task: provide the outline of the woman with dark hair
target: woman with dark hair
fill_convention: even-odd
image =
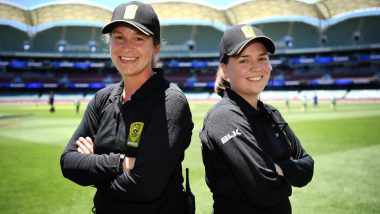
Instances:
[[[271,39],[267,37],[257,28],[247,25],[236,25],[225,32],[220,43],[220,67],[217,73],[215,88],[216,93],[222,96],[221,100],[210,109],[204,119],[204,126],[200,133],[200,138],[202,142],[202,152],[206,175],[206,182],[213,194],[213,214],[237,214],[256,213],[291,214],[291,207],[289,199],[292,186],[301,187],[312,181],[314,160],[306,153],[297,137],[277,109],[259,100],[259,94],[263,91],[269,80],[272,69],[268,55],[275,53],[275,46]]]

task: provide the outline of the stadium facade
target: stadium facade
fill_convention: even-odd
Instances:
[[[276,54],[271,57],[274,70],[268,88],[272,90],[318,90],[333,89],[337,90],[380,89],[380,0],[321,0],[310,3],[294,0],[256,0],[254,1],[237,1],[231,4],[218,7],[203,3],[192,3],[188,1],[146,1],[154,7],[161,21],[161,30],[164,43],[160,55],[160,66],[164,68],[167,78],[171,80],[187,91],[212,91],[214,79],[218,64],[218,44],[224,30],[233,24],[246,23],[259,27],[275,41],[277,48]],[[99,3],[57,2],[48,2],[30,7],[26,7],[5,1],[0,1],[0,92],[4,94],[29,91],[43,93],[51,90],[65,92],[80,92],[91,93],[110,84],[120,81],[120,77],[110,60],[107,46],[100,31],[103,25],[109,21],[113,9]]]

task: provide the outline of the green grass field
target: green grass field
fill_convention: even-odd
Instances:
[[[282,103],[275,103],[298,136],[306,149],[313,157],[315,161],[315,173],[312,182],[302,189],[294,188],[291,198],[294,214],[325,214],[329,213],[334,214],[380,213],[380,103],[352,103],[348,104],[338,103],[338,109],[334,112],[325,104],[321,103],[319,107],[309,107],[308,112],[301,112],[299,107],[295,103],[290,112],[286,111]],[[72,104],[56,106],[57,111],[53,114],[48,112],[48,107],[44,105],[0,105],[0,213],[91,213],[93,195],[95,191],[92,187],[81,187],[63,178],[59,164],[60,154],[80,120],[82,114],[77,115]],[[195,126],[193,133],[192,144],[186,152],[186,157],[183,166],[190,168],[191,186],[196,197],[197,209],[198,214],[211,213],[212,202],[211,195],[204,181],[204,171],[200,151],[200,142],[198,136],[205,113],[210,108],[211,104],[192,103],[191,107]]]

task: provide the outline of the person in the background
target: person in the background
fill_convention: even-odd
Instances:
[[[336,97],[333,95],[330,99],[330,106],[332,111],[336,111]]]
[[[202,154],[206,175],[206,182],[212,193],[214,202],[213,209],[213,214],[257,214],[291,214],[291,208],[289,197],[292,191],[292,186],[303,187],[311,181],[313,174],[314,162],[310,155],[303,149],[300,142],[292,130],[276,108],[259,100],[259,94],[263,91],[269,80],[272,70],[269,58],[269,53],[274,54],[275,46],[271,39],[265,36],[262,31],[254,27],[242,24],[233,26],[225,32],[220,42],[220,65],[215,84],[215,91],[222,96],[221,100],[211,108],[205,116],[203,128],[200,133],[200,137],[202,144]]]
[[[53,113],[55,112],[55,108],[54,103],[55,102],[54,93],[52,90],[49,95],[48,102],[49,106],[49,110],[52,114]]]
[[[79,114],[80,110],[80,99],[78,98],[76,98],[74,102],[74,104],[76,109],[76,113]]]
[[[290,113],[290,100],[288,96],[285,98],[285,105],[288,113],[289,111]]]
[[[303,95],[301,102],[302,106],[301,104],[301,110],[302,112],[306,112],[307,110],[307,106],[308,100],[306,95]]]
[[[318,107],[318,103],[319,105],[318,101],[318,97],[316,93],[315,93],[313,97],[313,101],[314,107]]]
[[[98,91],[87,107],[82,120],[69,141],[61,157],[61,168],[64,176],[78,184],[85,186],[93,186],[97,189],[94,199],[94,212],[99,213],[126,213],[143,214],[147,213],[166,214],[170,213],[181,214],[186,212],[187,206],[187,201],[183,186],[182,165],[185,150],[190,144],[193,126],[192,118],[188,102],[184,94],[175,84],[171,83],[164,78],[163,71],[154,67],[154,61],[160,51],[160,23],[154,10],[150,5],[134,1],[117,6],[113,12],[112,19],[102,30],[102,34],[108,34],[111,59],[113,63],[122,77],[122,81]]]

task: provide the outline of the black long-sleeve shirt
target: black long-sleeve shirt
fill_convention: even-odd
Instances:
[[[314,161],[302,147],[298,139],[282,117],[278,110],[259,101],[257,110],[231,89],[227,89],[222,100],[210,109],[205,118],[203,128],[200,134],[202,145],[202,152],[206,175],[206,182],[214,195],[214,214],[227,213],[290,213],[291,209],[288,198],[291,194],[291,186],[302,187],[312,180]],[[282,169],[285,176],[278,176],[275,167],[276,162]]]
[[[123,88],[123,82],[111,86],[99,91],[90,102],[80,124],[71,138],[61,157],[61,165],[63,176],[81,185],[93,185],[98,189],[94,198],[94,203],[97,213],[119,213],[127,211],[131,213],[183,213],[186,208],[186,201],[183,191],[183,183],[181,163],[184,158],[184,151],[190,144],[193,126],[190,109],[185,96],[178,87],[164,79],[161,70],[155,70],[155,74],[138,89],[128,102],[121,104],[121,97]],[[75,143],[78,138],[90,136],[94,142],[94,155],[86,155],[78,152]],[[123,173],[120,167],[120,153],[136,157],[134,168],[128,172]],[[129,146],[127,142],[134,142],[137,148]],[[140,128],[134,129],[136,121]]]

